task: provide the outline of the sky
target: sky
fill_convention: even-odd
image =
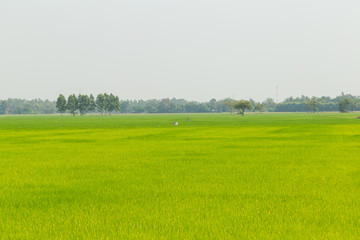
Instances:
[[[212,98],[221,99],[226,98],[263,100],[268,97],[276,99],[276,86],[279,101],[291,96],[337,96],[343,92],[360,96],[360,0],[253,0],[249,1],[233,0],[91,0],[0,0],[0,99],[15,98],[31,99],[36,98],[55,100],[59,94],[97,94],[103,92],[116,94],[122,99],[184,98],[188,100],[207,101]]]

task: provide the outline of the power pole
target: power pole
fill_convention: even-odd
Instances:
[[[276,86],[276,103],[278,103],[278,86]]]

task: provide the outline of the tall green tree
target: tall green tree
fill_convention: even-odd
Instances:
[[[105,97],[104,94],[98,94],[96,98],[96,106],[99,113],[100,114],[102,115],[105,109],[105,105],[106,105],[105,101]]]
[[[165,113],[174,112],[175,110],[175,104],[172,102],[171,102],[169,98],[167,98],[160,100],[160,101],[157,106],[159,114],[160,113]]]
[[[89,104],[88,111],[92,113],[95,112],[96,108],[96,104],[95,99],[93,95],[94,94],[90,94],[89,100]]]
[[[351,99],[347,98],[344,98],[340,100],[339,103],[339,110],[342,114],[343,113],[349,112],[349,107],[351,103]]]
[[[265,111],[266,109],[265,105],[261,103],[256,103],[254,108],[253,109],[254,112],[257,111],[261,113]]]
[[[7,114],[9,110],[9,105],[8,101],[5,100],[1,100],[0,103],[0,114]]]
[[[130,112],[130,104],[129,100],[125,100],[127,101],[121,101],[120,106],[120,110],[122,113],[126,113]]]
[[[56,107],[59,113],[60,111],[61,115],[66,112],[67,106],[67,104],[66,99],[64,95],[60,94],[58,98],[57,99],[56,103]]]
[[[151,100],[147,100],[145,104],[145,107],[144,108],[147,113],[156,113],[157,111],[157,101],[154,99],[149,99]]]
[[[358,105],[358,103],[356,99],[350,99],[350,103],[348,109],[352,112],[355,110]]]
[[[110,95],[109,95],[106,93],[104,93],[104,98],[105,104],[104,106],[105,114],[111,111],[111,104]]]
[[[137,105],[133,107],[133,112],[137,113],[141,113],[145,112],[145,108],[143,106],[139,106]]]
[[[105,98],[106,108],[105,106],[106,111],[110,114],[112,112],[116,111],[120,111],[120,103],[119,98],[111,93],[110,95],[106,94],[104,94]]]
[[[78,97],[78,108],[81,115],[83,115],[87,113],[89,111],[90,101],[89,97],[86,95],[79,94]]]
[[[319,104],[320,104],[318,100],[314,97],[310,99],[309,98],[306,102],[306,105],[309,110],[314,113],[318,111]]]
[[[67,110],[72,114],[73,114],[74,117],[75,115],[75,114],[78,109],[78,103],[77,98],[75,94],[73,94],[68,97],[67,106]]]
[[[263,103],[269,112],[274,112],[276,109],[277,105],[273,99],[272,98],[268,98],[264,101],[263,102]]]
[[[256,110],[254,110],[257,104],[257,102],[255,100],[251,99],[249,99],[249,100],[252,105],[252,110],[254,111]]]
[[[246,110],[250,110],[252,109],[252,105],[250,101],[244,100],[239,100],[241,101],[237,101],[234,105],[234,108],[238,110],[238,113],[242,115],[243,117],[244,115]]]
[[[225,98],[224,103],[228,108],[229,109],[231,114],[232,114],[235,108],[235,105],[237,101],[229,98],[227,99],[226,100]]]
[[[114,111],[120,112],[121,111],[120,107],[121,105],[120,104],[120,100],[118,96],[115,96],[113,103],[114,101]]]
[[[216,108],[216,104],[217,102],[215,98],[214,98],[210,100],[209,103],[209,107],[211,111],[216,111],[217,109]]]

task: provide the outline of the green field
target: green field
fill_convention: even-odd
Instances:
[[[9,239],[218,239],[360,239],[360,119],[354,119],[358,114],[252,114],[244,117],[227,114],[116,115],[110,116],[4,116],[0,118],[0,238]],[[172,121],[178,121],[180,126],[173,126]]]

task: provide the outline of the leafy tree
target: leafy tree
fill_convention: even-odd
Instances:
[[[318,100],[314,97],[312,98],[307,100],[306,103],[308,109],[314,113],[318,111],[319,104],[320,104]]]
[[[216,103],[216,111],[219,112],[225,112],[229,111],[228,106],[225,104],[226,100],[224,99],[222,100],[218,100]]]
[[[120,106],[120,110],[122,113],[126,113],[130,112],[130,103],[127,99],[127,101],[121,101]]]
[[[343,113],[345,113],[349,111],[349,108],[351,101],[349,98],[344,98],[340,100],[339,103],[339,111]]]
[[[105,98],[104,94],[98,94],[96,100],[96,106],[100,114],[103,114],[106,105]]]
[[[274,112],[276,109],[277,105],[273,99],[271,98],[267,98],[263,103],[269,112]]]
[[[120,101],[118,96],[115,96],[111,94],[110,96],[113,96],[111,97],[113,106],[113,111],[115,111],[120,112],[121,108],[120,110]]]
[[[276,112],[304,112],[308,111],[308,109],[307,105],[303,102],[295,101],[297,102],[286,102],[280,103],[276,105]]]
[[[67,110],[72,114],[73,114],[74,117],[75,115],[75,114],[78,109],[78,102],[75,94],[73,94],[68,97],[67,106]]]
[[[92,113],[93,112],[95,112],[96,108],[96,104],[95,99],[93,95],[94,94],[90,94],[89,100],[89,104],[88,111]]]
[[[134,112],[137,113],[141,113],[145,112],[145,108],[141,106],[134,106],[133,109]]]
[[[210,100],[209,103],[209,107],[211,111],[216,111],[217,110],[216,107],[217,107],[216,104],[217,102],[215,98],[214,98]]]
[[[283,102],[283,103],[294,102],[295,99],[293,97],[290,97],[286,98]]]
[[[256,103],[254,109],[253,107],[253,111],[257,111],[261,113],[265,111],[266,109],[265,105],[261,103]]]
[[[348,109],[352,112],[357,108],[358,104],[359,103],[355,100],[357,99],[350,99],[349,98],[350,102]]]
[[[155,99],[151,99],[151,100],[146,101],[145,108],[146,112],[151,113],[156,113],[157,111],[157,101]]]
[[[78,97],[78,108],[80,112],[81,115],[83,115],[87,113],[89,111],[90,101],[89,97],[87,95],[83,95],[79,94]]]
[[[104,93],[105,106],[104,107],[105,113],[111,112],[111,104],[110,95],[109,95],[106,93]]]
[[[56,107],[59,113],[60,111],[61,115],[66,112],[67,107],[66,102],[66,97],[65,99],[64,95],[60,94],[58,98],[57,99],[56,103]]]
[[[174,112],[175,110],[175,104],[172,102],[171,102],[169,98],[167,98],[160,100],[160,102],[158,104],[157,109],[158,107],[158,112],[161,113],[165,113]]]
[[[250,101],[245,100],[241,100],[239,101],[234,104],[234,108],[238,110],[238,113],[242,115],[243,117],[246,110],[250,110],[252,109],[252,105]]]
[[[49,114],[56,113],[57,111],[56,105],[56,101],[43,100],[39,99],[28,100],[22,99],[7,99],[9,100],[4,100],[1,105],[4,110],[4,114]]]
[[[208,106],[205,104],[203,104],[193,101],[189,102],[187,102],[184,107],[185,107],[185,112],[197,113],[208,112],[210,111],[210,109],[206,107]]]
[[[4,100],[0,101],[0,114],[7,114],[9,110],[9,105],[8,101]]]
[[[251,99],[249,99],[249,100],[252,105],[252,106],[253,112],[255,107],[256,107],[257,103],[255,100]]]
[[[105,111],[109,113],[116,111],[120,111],[120,102],[118,97],[111,94],[109,95],[105,93],[104,95],[105,101]]]
[[[229,109],[231,114],[232,114],[235,108],[236,100],[235,100],[228,98],[227,100],[226,98],[224,103]]]

